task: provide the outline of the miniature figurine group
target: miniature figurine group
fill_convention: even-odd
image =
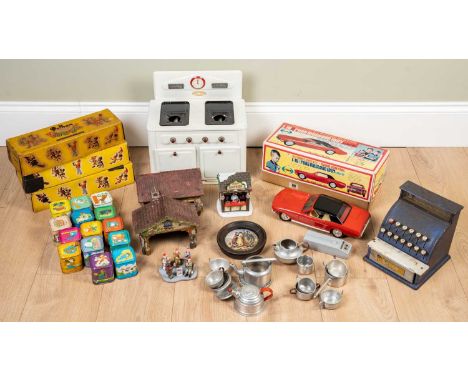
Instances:
[[[178,248],[176,248],[173,253],[173,257],[168,257],[166,253],[163,253],[162,257],[161,264],[159,271],[163,279],[168,282],[174,282],[186,280],[191,280],[197,278],[197,269],[193,262],[191,252],[187,247],[182,257]]]

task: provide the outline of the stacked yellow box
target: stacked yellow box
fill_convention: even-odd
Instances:
[[[57,200],[89,194],[104,190],[108,191],[134,182],[132,163],[130,161],[122,123],[110,110],[106,109],[101,111],[39,130],[8,139],[7,144],[9,158],[16,170],[19,179],[25,191],[32,194],[32,207],[35,212],[48,208],[49,203]]]

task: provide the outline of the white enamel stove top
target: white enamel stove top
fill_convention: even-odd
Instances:
[[[156,172],[199,167],[204,181],[210,183],[216,182],[216,174],[223,172],[245,171],[246,163],[246,119],[245,104],[242,98],[242,73],[238,71],[223,71],[189,72],[154,72],[154,85],[155,99],[151,101],[147,125],[151,166],[151,171]]]

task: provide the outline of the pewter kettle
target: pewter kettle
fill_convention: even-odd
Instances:
[[[255,255],[257,256],[251,256],[245,260],[241,262],[243,268],[237,268],[234,264],[230,264],[230,266],[236,273],[239,277],[242,284],[249,284],[254,285],[260,288],[269,286],[271,284],[272,262],[277,259],[271,258],[264,258],[261,256]]]

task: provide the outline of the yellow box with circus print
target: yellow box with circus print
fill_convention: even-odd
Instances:
[[[134,182],[134,175],[132,162],[128,162],[127,164],[114,167],[98,173],[84,177],[59,185],[31,193],[32,206],[33,210],[37,212],[48,208],[49,203],[62,199],[69,199],[83,195],[89,195],[101,191],[108,191],[125,186]]]
[[[373,199],[381,185],[384,178],[389,151],[385,149],[291,124],[284,123],[264,141],[263,147],[262,174],[264,180],[288,187],[302,189],[307,192],[322,192],[342,199],[353,200],[359,205],[366,207]]]
[[[52,168],[27,176],[21,178],[25,192],[30,193],[48,188],[90,175],[121,165],[127,164],[130,161],[127,144],[128,143],[124,142],[116,145],[64,164],[52,167]]]
[[[120,143],[125,140],[122,123],[110,110],[106,109],[101,111],[14,137],[10,138],[6,141],[9,159],[14,166],[19,177],[30,175],[60,165],[64,164]]]

